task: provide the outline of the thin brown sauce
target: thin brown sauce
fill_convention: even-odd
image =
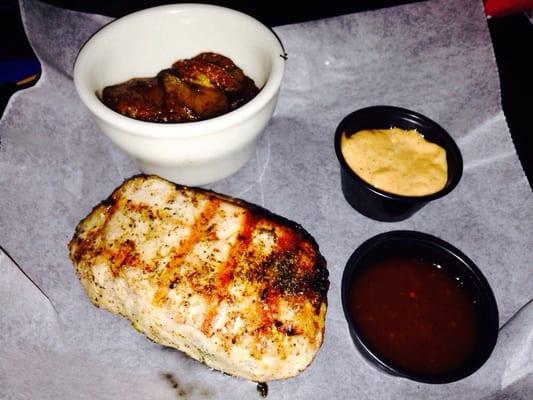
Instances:
[[[478,329],[473,300],[462,286],[460,281],[446,273],[443,268],[423,260],[407,256],[396,256],[381,260],[367,266],[354,280],[350,294],[351,313],[365,341],[369,347],[389,361],[409,372],[428,374],[439,374],[451,371],[463,364],[474,350]]]

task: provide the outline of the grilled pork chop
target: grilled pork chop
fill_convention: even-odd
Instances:
[[[70,255],[80,280],[93,304],[128,318],[134,327],[158,343],[178,349],[213,368],[258,382],[291,377],[304,370],[313,360],[323,341],[326,307],[326,296],[329,284],[326,263],[312,237],[298,225],[257,206],[205,190],[181,187],[154,176],[138,176],[128,180],[80,222],[69,245]]]

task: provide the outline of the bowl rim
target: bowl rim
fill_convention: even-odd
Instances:
[[[216,5],[195,3],[180,3],[152,7],[137,11],[114,20],[103,26],[97,31],[83,44],[78,53],[74,63],[73,79],[76,90],[83,103],[96,117],[121,130],[133,135],[149,138],[158,138],[175,139],[207,136],[237,124],[253,116],[269,103],[278,93],[284,73],[287,54],[279,37],[273,30],[248,14],[226,7]],[[123,115],[111,109],[101,102],[87,82],[91,54],[100,41],[105,41],[107,33],[124,25],[134,23],[137,19],[141,19],[151,15],[169,14],[176,14],[186,12],[201,12],[203,9],[218,12],[222,15],[230,15],[256,25],[259,32],[270,40],[271,47],[269,51],[272,64],[270,73],[264,85],[253,99],[236,109],[219,116],[199,121],[175,123],[163,123],[138,120]]]
[[[462,177],[463,171],[463,160],[461,152],[456,142],[450,134],[440,125],[428,117],[417,112],[401,107],[386,105],[374,105],[355,110],[343,118],[336,128],[334,139],[335,152],[340,164],[344,171],[356,182],[363,186],[368,190],[381,197],[392,200],[401,201],[418,202],[425,203],[442,197],[451,192],[458,184]],[[391,193],[375,187],[364,180],[352,170],[347,163],[342,153],[340,143],[344,125],[351,119],[360,114],[371,113],[394,113],[392,112],[407,115],[416,120],[430,125],[447,139],[449,147],[445,148],[446,152],[452,153],[457,160],[456,172],[453,176],[449,184],[448,183],[439,191],[425,195],[419,196],[410,196]],[[374,129],[371,126],[366,129]]]
[[[423,232],[408,230],[395,230],[381,233],[369,238],[353,251],[344,269],[341,282],[341,299],[343,311],[352,340],[357,347],[361,347],[362,356],[379,368],[393,375],[424,383],[435,384],[443,384],[457,381],[467,377],[475,372],[484,365],[492,353],[496,344],[499,332],[499,313],[497,303],[492,288],[482,272],[472,260],[457,248],[441,238]],[[460,367],[453,371],[441,374],[427,374],[410,372],[388,361],[384,357],[380,357],[365,341],[364,337],[360,335],[356,323],[351,315],[349,303],[349,292],[353,279],[358,267],[371,250],[391,241],[401,242],[406,241],[414,242],[420,245],[434,249],[442,254],[446,254],[458,260],[469,279],[475,282],[475,286],[484,301],[486,311],[488,316],[487,325],[491,327],[489,332],[482,332],[487,338],[480,357],[468,367],[464,369]]]

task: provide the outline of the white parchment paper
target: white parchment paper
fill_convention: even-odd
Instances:
[[[533,399],[533,195],[519,164],[501,108],[497,71],[481,1],[437,0],[276,28],[289,56],[278,108],[258,147],[255,157],[236,175],[208,187],[256,203],[302,224],[316,239],[328,263],[331,284],[324,345],[312,365],[297,378],[269,383],[269,399],[349,399],[356,398]],[[72,80],[73,60],[84,41],[110,18],[68,11],[31,0],[20,1],[26,31],[44,70],[38,85],[13,96],[0,123],[0,346],[0,399],[199,399],[260,398],[253,383],[213,371],[179,352],[156,345],[129,326],[128,321],[92,306],[78,281],[67,255],[67,244],[78,221],[126,178],[138,172],[133,164],[99,132],[75,92]],[[494,354],[478,372],[460,382],[444,385],[427,385],[385,375],[366,364],[351,341],[340,303],[340,281],[345,264],[353,250],[375,234],[396,229],[413,229],[439,236],[464,251],[482,270],[494,290],[500,312],[501,333]],[[397,105],[423,113],[445,127],[458,142],[465,164],[463,179],[455,190],[402,223],[380,223],[361,216],[346,203],[340,189],[339,167],[333,148],[333,135],[338,122],[352,110],[376,104]]]

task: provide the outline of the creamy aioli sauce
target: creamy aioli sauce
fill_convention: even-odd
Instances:
[[[447,172],[446,151],[438,145],[428,142],[417,130],[405,130],[398,128],[382,129],[362,130],[346,138],[346,131],[341,138],[341,152],[349,167],[362,179],[373,186],[389,193],[407,196],[422,196],[437,192],[445,186],[447,179]]]

